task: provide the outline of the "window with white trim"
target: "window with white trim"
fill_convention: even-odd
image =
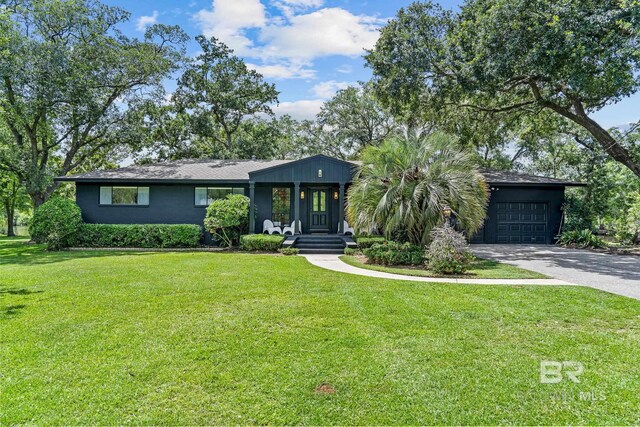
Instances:
[[[230,194],[239,194],[244,195],[244,188],[238,187],[195,187],[195,206],[207,206],[217,199],[221,199],[225,197]]]
[[[100,205],[132,205],[145,206],[149,205],[149,187],[123,186],[100,186]]]

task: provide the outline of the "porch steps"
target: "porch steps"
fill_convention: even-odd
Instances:
[[[347,246],[346,239],[352,240],[346,237],[335,235],[297,235],[291,245],[293,247],[299,249],[301,254],[342,254]]]

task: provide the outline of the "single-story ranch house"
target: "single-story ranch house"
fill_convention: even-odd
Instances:
[[[57,178],[58,181],[76,182],[76,199],[86,222],[119,224],[132,223],[146,223],[203,224],[207,205],[213,200],[234,193],[243,194],[250,198],[251,211],[256,210],[257,215],[250,218],[250,233],[262,233],[264,221],[269,220],[282,229],[286,226],[301,225],[297,233],[310,234],[343,234],[345,194],[353,179],[357,163],[319,155],[297,160],[186,160],[127,167]],[[483,171],[491,191],[488,213],[484,228],[471,240],[475,243],[553,243],[561,225],[565,187],[583,184],[536,176],[509,172]]]

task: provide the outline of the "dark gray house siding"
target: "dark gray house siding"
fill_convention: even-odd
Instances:
[[[203,224],[206,208],[195,204],[195,187],[241,187],[249,198],[253,192],[252,204],[256,213],[253,225],[256,233],[263,233],[263,220],[272,218],[273,188],[285,187],[290,189],[289,217],[291,222],[298,214],[304,234],[310,232],[311,196],[314,191],[326,190],[328,211],[324,216],[329,224],[320,231],[339,234],[339,218],[344,214],[340,204],[353,178],[357,164],[320,155],[294,161],[272,160],[189,160],[128,167],[109,171],[98,171],[72,177],[59,177],[58,181],[72,181],[76,183],[76,199],[86,222],[119,224],[134,223]],[[491,193],[485,225],[471,240],[476,243],[554,243],[561,224],[565,187],[583,184],[536,176],[498,171],[482,171],[491,189]],[[149,205],[143,206],[100,205],[100,186],[149,186]],[[210,237],[205,233],[206,241],[210,243]]]
[[[100,186],[109,185],[104,183],[77,183],[76,185],[76,202],[81,208],[84,221],[89,223],[134,224],[195,224],[202,225],[207,208],[195,205],[195,187],[206,186],[202,184],[194,185],[172,184],[165,185],[157,184],[118,183],[117,185],[128,186],[128,185],[149,186],[149,206],[100,205]],[[234,187],[245,187],[245,196],[247,192],[246,185],[234,185]],[[223,187],[224,185],[215,184],[210,186]]]
[[[325,184],[348,183],[352,181],[356,166],[347,162],[325,156],[314,156],[309,158],[303,159],[286,164],[255,171],[249,174],[250,180],[259,183],[276,183],[283,182],[290,183],[294,182],[307,183],[312,183],[320,185]]]

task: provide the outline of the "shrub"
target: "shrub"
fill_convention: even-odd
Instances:
[[[240,239],[240,249],[248,251],[260,251],[277,252],[285,238],[285,236],[279,235],[252,234],[250,235],[243,235]]]
[[[599,237],[593,234],[591,230],[583,229],[585,230],[575,230],[563,232],[560,236],[557,243],[566,246],[575,246],[581,248],[593,247],[594,248],[601,248],[605,246],[604,241]]]
[[[352,256],[352,255],[356,255],[358,251],[356,248],[345,247],[344,250],[344,254]]]
[[[357,238],[356,242],[357,240],[358,247],[362,250],[366,248],[368,248],[375,244],[379,243],[383,243],[387,241],[384,237],[380,236],[362,236]]]
[[[122,248],[127,247],[150,248],[191,248],[199,246],[202,236],[202,230],[200,226],[193,224],[83,224],[76,245],[84,247],[109,247]]]
[[[450,225],[446,224],[442,226],[434,228],[431,233],[432,240],[427,250],[427,265],[429,269],[437,273],[446,274],[461,274],[465,272],[474,258],[469,248],[469,246],[463,234],[455,230]]]
[[[299,254],[300,250],[298,248],[288,247],[286,248],[281,248],[280,251],[283,255],[295,255]]]
[[[206,229],[212,234],[213,238],[223,246],[231,247],[238,244],[240,236],[248,231],[249,199],[245,196],[238,194],[229,194],[226,198],[215,200],[208,206],[204,222]]]
[[[73,201],[58,197],[50,199],[36,209],[29,227],[29,232],[33,240],[37,243],[45,243],[48,250],[58,250],[75,244],[79,229],[82,224],[81,210]]]
[[[423,263],[424,259],[424,252],[423,247],[409,243],[401,243],[390,241],[382,243],[376,243],[367,248],[363,249],[364,254],[370,263],[386,265],[419,265]]]

